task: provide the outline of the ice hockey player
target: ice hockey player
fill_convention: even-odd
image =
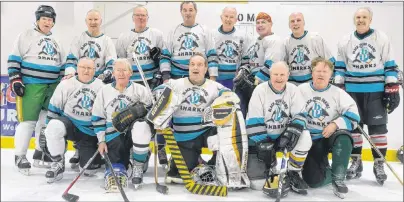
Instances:
[[[35,11],[36,23],[35,28],[25,31],[18,35],[8,59],[8,72],[11,88],[13,92],[17,97],[16,105],[18,114],[19,125],[16,127],[15,136],[15,164],[21,173],[28,175],[31,164],[26,158],[27,151],[32,134],[35,130],[36,143],[35,150],[33,157],[34,161],[34,166],[49,167],[51,160],[40,149],[38,140],[41,128],[45,125],[46,111],[52,94],[64,73],[63,67],[65,59],[65,54],[60,42],[55,38],[51,31],[55,24],[56,12],[51,6],[42,5]]]
[[[286,63],[282,61],[272,64],[270,71],[270,80],[260,84],[255,88],[249,104],[249,111],[247,117],[247,131],[249,138],[249,154],[247,167],[248,175],[251,181],[251,185],[252,189],[261,189],[263,186],[263,192],[271,197],[276,198],[278,191],[278,186],[279,176],[276,170],[277,159],[276,158],[276,151],[283,152],[286,148],[290,155],[287,165],[287,170],[285,178],[283,179],[282,194],[283,197],[287,196],[291,186],[293,191],[306,195],[308,187],[301,177],[301,170],[312,143],[309,131],[306,130],[306,113],[303,112],[304,103],[300,101],[301,96],[299,91],[295,85],[287,82],[289,77],[289,69]]]
[[[47,125],[40,138],[41,147],[44,151],[49,152],[50,156],[53,161],[51,168],[46,173],[46,177],[49,184],[62,179],[65,168],[65,159],[64,155],[67,147],[66,140],[70,140],[76,142],[78,147],[80,147],[79,160],[79,165],[81,169],[98,149],[98,141],[93,129],[91,119],[91,112],[97,94],[104,85],[100,79],[94,78],[95,71],[95,62],[90,58],[85,57],[78,60],[77,69],[78,76],[63,80],[57,87],[49,103],[47,121]],[[101,160],[99,155],[86,170],[84,174],[92,176],[101,165]]]
[[[360,8],[355,12],[353,21],[356,27],[356,31],[349,34],[338,44],[338,55],[335,70],[335,83],[346,90],[356,102],[358,106],[361,118],[361,127],[364,123],[368,126],[369,134],[373,142],[385,157],[388,145],[387,138],[387,116],[399,106],[400,100],[398,76],[398,67],[393,55],[392,45],[389,40],[387,35],[379,30],[371,29],[370,25],[372,21],[373,14],[370,8]],[[363,169],[362,160],[361,160],[363,137],[357,128],[352,135],[354,142],[354,147],[351,155],[352,161],[350,168],[348,170],[346,179],[360,178]],[[373,171],[378,183],[383,184],[387,177],[385,172],[383,159],[372,149],[374,161]]]
[[[163,120],[171,120],[173,127],[173,134],[189,172],[194,173],[193,177],[201,178],[198,176],[199,170],[206,170],[206,165],[200,165],[199,158],[203,147],[207,147],[214,151],[219,149],[216,165],[226,163],[227,170],[238,170],[238,181],[232,184],[227,181],[220,181],[221,185],[225,184],[231,186],[235,184],[240,185],[244,182],[249,183],[248,179],[240,177],[242,170],[235,157],[235,153],[240,152],[241,158],[245,158],[241,155],[242,145],[224,144],[225,141],[218,142],[222,137],[216,124],[210,125],[204,122],[204,109],[216,102],[237,104],[239,101],[237,95],[217,82],[205,78],[205,74],[208,69],[208,59],[200,53],[196,53],[190,58],[189,69],[189,77],[174,80],[171,79],[163,85],[165,87],[158,100],[151,110],[152,115],[149,114],[148,119],[154,123],[156,128],[160,127],[165,128]],[[184,169],[185,165],[176,165],[172,157],[165,181],[167,183],[182,183],[179,172]],[[229,149],[222,157],[220,149],[225,147]],[[236,133],[236,138],[242,138],[240,134]],[[232,156],[227,159],[223,159],[225,155]],[[229,176],[234,173],[227,173],[223,175]],[[232,163],[227,162],[229,159],[234,160]],[[214,176],[219,173],[215,173],[209,172]],[[247,147],[247,136],[245,142]],[[209,183],[218,183],[219,181]],[[171,97],[168,101],[167,97]],[[231,140],[231,137],[226,138]]]
[[[332,55],[329,49],[323,39],[318,33],[305,30],[305,20],[303,14],[299,12],[295,12],[297,13],[292,13],[289,17],[289,27],[292,32],[292,34],[286,38],[285,43],[285,60],[288,64],[291,72],[290,74],[289,81],[297,85],[307,82],[311,80],[311,60],[317,57],[321,57],[329,59],[333,63],[335,63],[335,59]]]
[[[180,6],[180,11],[184,22],[178,25],[174,29],[169,32],[167,39],[166,48],[162,52],[162,57],[161,68],[163,76],[163,80],[166,81],[170,78],[176,79],[189,76],[188,69],[190,57],[198,52],[204,54],[208,59],[208,63],[209,67],[208,72],[210,77],[217,77],[218,71],[218,64],[216,51],[214,43],[214,39],[210,31],[204,26],[195,22],[197,13],[197,4],[192,1],[183,1]]]
[[[353,99],[343,90],[335,86],[330,84],[330,79],[333,73],[333,64],[327,59],[318,57],[311,61],[312,67],[312,82],[302,84],[298,87],[301,93],[302,97],[299,101],[305,104],[305,111],[307,114],[307,127],[312,137],[313,143],[305,162],[302,173],[303,178],[310,187],[315,188],[331,183],[335,194],[342,199],[348,190],[344,182],[345,176],[349,161],[349,157],[353,146],[353,141],[351,135],[351,131],[355,129],[360,120],[357,106]],[[329,166],[328,155],[331,151],[332,155],[332,165]]]
[[[126,58],[118,58],[113,65],[113,75],[116,81],[103,87],[95,100],[92,112],[92,121],[98,140],[98,149],[101,155],[108,155],[117,176],[119,176],[121,185],[127,187],[128,177],[127,170],[129,166],[130,150],[133,146],[134,165],[132,167],[131,180],[135,188],[139,187],[143,180],[143,168],[148,162],[149,144],[152,135],[151,128],[143,118],[147,113],[146,107],[150,107],[152,103],[152,99],[145,86],[129,81],[132,74],[132,66]],[[105,189],[109,192],[114,192],[119,190],[114,180],[111,169],[107,168],[105,172]]]
[[[273,63],[283,60],[282,42],[279,36],[272,32],[272,19],[270,15],[261,11],[256,18],[256,30],[259,35],[258,39],[252,41],[247,51],[247,65],[240,67],[234,82],[235,90],[241,101],[240,107],[244,115],[246,118],[248,105],[253,90],[258,83],[269,80],[269,70]]]

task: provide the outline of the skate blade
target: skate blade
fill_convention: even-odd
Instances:
[[[362,176],[361,173],[358,173],[354,174],[347,174],[346,177],[347,180],[356,179],[358,179]]]
[[[183,180],[181,179],[168,177],[165,179],[165,183],[168,184],[184,184]]]
[[[297,193],[303,195],[307,195],[308,193],[309,192],[305,189],[298,189],[292,186],[291,185],[292,190]]]
[[[26,169],[18,169],[18,171],[22,174],[26,176],[30,176],[30,169],[28,168]]]
[[[34,160],[33,166],[37,168],[49,168],[47,169],[51,168],[51,162],[46,162],[39,160]]]
[[[142,186],[142,184],[133,184],[135,190],[137,190],[141,188]]]
[[[47,183],[50,184],[54,183],[55,182],[60,181],[63,177],[63,173],[62,173],[58,175],[54,178],[47,178]]]
[[[386,180],[377,180],[377,183],[382,186],[383,184],[384,186],[384,181]]]
[[[71,169],[75,170],[78,169],[79,169],[79,164],[77,163],[71,163]]]
[[[334,190],[334,194],[338,197],[342,199],[344,199],[346,195],[345,193],[341,193],[336,191],[337,190]]]

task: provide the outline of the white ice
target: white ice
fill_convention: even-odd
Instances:
[[[68,160],[74,153],[70,151],[66,153],[66,168],[63,179],[53,184],[47,184],[45,177],[46,169],[32,168],[30,176],[25,176],[18,172],[14,165],[14,154],[13,150],[7,149],[1,149],[1,201],[63,201],[62,194],[78,173],[70,168]],[[145,184],[138,190],[131,189],[131,184],[125,191],[130,201],[234,201],[274,201],[274,199],[269,198],[260,191],[255,191],[246,189],[238,191],[229,191],[228,196],[226,197],[203,196],[190,193],[181,185],[168,185],[169,189],[168,195],[162,195],[155,190],[153,170],[153,160],[151,159],[149,168],[144,177]],[[383,186],[378,185],[375,180],[372,169],[373,162],[364,162],[364,169],[363,176],[359,179],[347,181],[349,191],[344,200],[351,201],[403,201],[403,187],[385,165],[385,169],[388,175],[388,179]],[[103,183],[103,173],[101,169],[96,176],[92,177],[82,176],[68,192],[79,196],[81,201],[124,201],[119,193],[107,193],[100,187]],[[282,201],[343,201],[333,194],[331,185],[316,189],[310,189],[307,197],[290,192],[288,196]],[[392,161],[391,165],[401,178],[403,178],[403,164]],[[164,171],[159,165],[159,182],[164,182]],[[29,150],[27,156],[28,160],[32,163],[32,158],[33,150]]]

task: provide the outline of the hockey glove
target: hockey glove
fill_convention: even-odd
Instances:
[[[243,94],[242,95],[245,99],[249,100],[255,87],[254,82],[255,81],[254,77],[251,73],[249,69],[249,66],[241,66],[239,70],[237,76],[233,79],[235,89],[236,89]]]
[[[112,117],[112,122],[113,126],[117,131],[122,133],[126,131],[132,123],[139,119],[144,118],[148,112],[148,111],[143,103],[138,102],[131,106],[130,106],[119,112],[116,112],[116,115]]]
[[[19,79],[17,79],[11,82],[11,88],[12,92],[13,92],[18,96],[23,97],[25,92],[25,85],[23,85],[22,81]]]
[[[162,73],[159,71],[158,71],[154,73],[150,83],[150,89],[152,90],[163,83],[162,77]]]
[[[162,78],[163,82],[164,82],[168,81],[171,77],[170,72],[168,71],[163,71],[162,74]]]
[[[272,168],[272,166],[276,164],[276,154],[274,146],[274,143],[267,139],[256,143],[257,151],[257,156],[258,160],[264,162],[267,168]]]
[[[283,151],[285,147],[288,151],[292,151],[296,145],[298,141],[300,136],[302,133],[304,128],[302,125],[294,123],[290,123],[282,135],[280,136],[278,146],[279,150]]]
[[[112,78],[112,72],[109,70],[105,70],[104,73],[99,75],[98,78],[98,79],[102,80],[103,83],[107,84],[112,83],[113,79]]]
[[[158,67],[160,62],[161,50],[159,47],[153,47],[150,51],[150,56],[152,60],[153,60],[156,67]]]
[[[398,82],[393,84],[386,84],[385,86],[385,90],[383,100],[383,102],[386,107],[388,114],[392,113],[399,105],[400,101],[399,86]]]

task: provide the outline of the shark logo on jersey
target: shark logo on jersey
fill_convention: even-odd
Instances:
[[[41,50],[38,54],[38,59],[50,60],[57,61],[57,57],[56,57],[58,53],[57,49],[58,47],[56,43],[56,42],[49,38],[44,38],[39,41],[38,46],[42,46]]]
[[[306,111],[307,109],[309,119],[308,122],[317,125],[323,125],[327,123],[324,123],[325,118],[329,115],[327,111],[330,107],[328,103],[324,98],[319,97],[315,97],[313,98],[308,100],[306,104]]]
[[[226,41],[221,43],[218,47],[219,52],[220,50],[219,58],[222,60],[234,59],[234,58],[239,56],[239,45],[235,42],[231,40],[226,40]],[[231,63],[236,63],[235,59],[234,62],[230,61],[225,61]]]
[[[376,63],[372,62],[377,58],[374,56],[378,54],[376,54],[376,50],[371,44],[365,43],[360,43],[359,45],[354,48],[352,53],[353,55],[353,65],[351,65],[355,68],[361,69],[368,68],[376,67]]]
[[[91,112],[94,102],[96,95],[96,93],[92,90],[88,88],[83,88],[75,93],[73,97],[73,99],[77,100],[77,101],[76,105],[74,105],[72,110],[73,114],[81,116],[91,116]]]
[[[88,49],[84,51],[83,57],[87,57],[92,59],[96,59],[100,58],[99,54],[92,45],[88,45]]]
[[[196,106],[201,106],[199,105],[203,104],[207,103],[205,98],[204,97],[200,92],[196,91],[194,91],[188,98],[187,96],[186,102],[189,104]]]
[[[101,67],[100,61],[97,62],[97,59],[101,58],[100,54],[102,50],[101,45],[94,41],[88,41],[81,45],[80,49],[82,54],[81,53],[81,58],[83,57],[87,57],[93,60],[94,60],[96,67],[97,68]]]
[[[303,45],[299,45],[291,51],[291,56],[294,56],[292,61],[290,64],[290,65],[294,64],[299,65],[305,65],[303,66],[309,65],[308,62],[310,62],[310,59],[308,55],[310,54],[310,51],[307,46]]]
[[[199,47],[198,43],[196,42],[200,39],[199,38],[196,34],[188,32],[181,35],[180,36],[178,40],[178,41],[182,41],[181,42],[179,50],[180,51],[184,50],[185,51],[195,51],[195,49]]]
[[[120,99],[119,100],[117,103],[118,103],[116,107],[115,108],[115,112],[117,112],[121,111],[127,107],[127,104],[124,100]]]
[[[287,111],[289,109],[288,105],[285,101],[281,99],[278,99],[273,102],[270,105],[268,109],[268,111],[271,115],[272,112],[272,114],[269,120],[266,121],[268,129],[280,129],[285,127],[287,122],[288,122],[289,118]]]
[[[180,105],[180,109],[185,111],[189,111],[202,112],[205,107],[204,105],[208,104],[206,99],[208,96],[208,94],[206,90],[201,88],[196,87],[192,87],[187,89],[186,89],[183,94],[183,95],[186,99],[185,100],[186,105]]]
[[[258,60],[257,62],[258,58],[258,52],[260,48],[260,44],[257,42],[247,50],[247,53],[249,60],[251,66],[258,67],[259,65]]]
[[[139,40],[139,42],[136,49],[135,50],[136,54],[140,54],[144,55],[145,53],[149,51],[149,46],[143,41],[145,40]]]
[[[137,56],[138,60],[151,60],[150,53],[151,42],[148,38],[144,37],[138,37],[133,41],[128,50],[128,55],[132,55],[133,51]],[[135,64],[135,61],[133,57],[132,59]]]

